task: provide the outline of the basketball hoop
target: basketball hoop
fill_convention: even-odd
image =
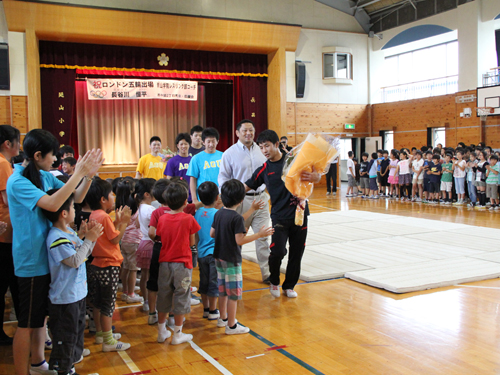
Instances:
[[[482,122],[485,122],[488,116],[489,115],[495,112],[493,107],[478,107],[476,108],[477,114],[481,119]]]

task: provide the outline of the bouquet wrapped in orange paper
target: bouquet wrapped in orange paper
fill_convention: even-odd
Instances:
[[[339,154],[339,138],[309,133],[304,142],[295,147],[286,155],[285,164],[283,169],[282,178],[288,191],[301,201],[297,206],[295,221],[295,225],[302,225],[305,206],[305,202],[313,192],[314,184],[309,181],[305,181],[301,180],[300,176],[302,172],[310,172],[314,171],[322,175],[328,172],[331,162],[337,158]]]

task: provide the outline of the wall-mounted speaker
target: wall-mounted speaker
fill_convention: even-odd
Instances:
[[[304,63],[296,60],[295,64],[295,68],[296,88],[296,98],[303,98],[304,96],[305,87],[306,79],[306,68]]]
[[[10,82],[9,61],[9,56],[8,45],[0,42],[0,90],[10,90]]]

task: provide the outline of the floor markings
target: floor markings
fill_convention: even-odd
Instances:
[[[246,357],[246,359],[256,358],[257,357],[263,356],[266,354],[259,354],[257,355]]]
[[[464,285],[455,285],[458,287],[476,288],[489,289],[493,289],[500,290],[500,287],[492,287],[480,286]]]
[[[127,305],[115,307],[115,309],[121,309],[130,308],[137,307],[141,307],[144,305],[142,304],[137,304],[133,305]]]
[[[317,370],[310,365],[301,360],[285,350],[281,348],[286,346],[278,346],[263,337],[252,330],[250,330],[249,334],[263,342],[269,346],[268,350],[271,350],[276,347],[276,351],[282,354],[293,361],[306,369],[313,374],[318,375],[324,375],[323,373]]]
[[[316,204],[311,204],[313,203],[308,202],[309,205],[319,207],[332,211],[342,211],[338,209],[328,208],[330,207],[328,207]]]
[[[133,361],[128,354],[124,351],[118,351],[118,353],[128,367],[132,373],[141,373],[141,371]]]
[[[219,363],[216,360],[203,350],[196,344],[192,341],[189,341],[189,343],[194,350],[196,351],[204,358],[209,362],[219,371],[223,374],[226,375],[231,375],[233,374],[229,371]]]

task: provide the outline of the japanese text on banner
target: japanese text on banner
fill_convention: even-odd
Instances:
[[[198,82],[194,81],[160,80],[117,79],[88,79],[87,84],[88,100],[107,100],[130,99],[149,99],[182,100],[197,101]]]

